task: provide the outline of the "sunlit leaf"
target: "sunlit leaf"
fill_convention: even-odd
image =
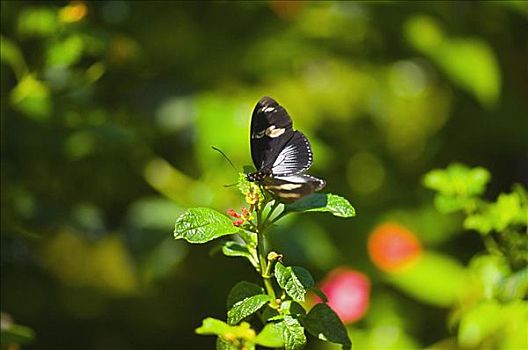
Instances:
[[[310,273],[304,268],[296,266],[290,267],[285,267],[282,263],[278,262],[275,265],[275,276],[279,285],[281,286],[292,299],[298,302],[304,302],[306,292],[314,286],[314,281]]]
[[[528,294],[528,267],[526,267],[518,271],[503,279],[498,287],[498,290],[501,300],[507,300],[520,299],[525,298]]]
[[[284,342],[285,350],[299,350],[303,348],[306,343],[306,337],[304,333],[304,328],[297,319],[287,314],[282,322],[277,323],[278,327],[282,328],[283,338]]]
[[[483,193],[490,178],[490,173],[486,169],[481,167],[469,168],[468,166],[458,163],[454,163],[449,165],[446,169],[438,169],[432,170],[425,175],[423,181],[425,187],[435,190],[443,194],[452,196],[456,195],[463,196],[475,196]]]
[[[221,335],[226,333],[230,331],[233,327],[224,322],[223,321],[212,318],[207,318],[203,320],[202,326],[196,329],[196,333],[199,334],[214,334]]]
[[[499,304],[494,300],[489,300],[480,303],[463,315],[460,325],[458,336],[459,344],[464,347],[476,347],[487,337],[491,336],[500,326],[503,321],[503,313]]]
[[[174,235],[175,239],[184,239],[190,243],[204,243],[222,236],[236,233],[238,230],[232,223],[229,217],[209,208],[190,208],[176,220]]]
[[[469,270],[475,275],[482,285],[485,298],[490,299],[497,296],[503,280],[505,278],[511,273],[510,268],[507,261],[504,257],[496,255],[481,255],[473,258],[470,263]]]
[[[217,335],[221,336],[225,339],[239,339],[252,340],[256,337],[256,333],[251,327],[249,323],[243,322],[239,325],[235,326],[229,325],[223,321],[209,317],[209,318],[204,319],[201,326],[194,331],[198,334],[205,335]]]
[[[223,338],[219,336],[216,341],[216,350],[239,350],[239,346],[236,344],[223,339]]]
[[[83,46],[83,42],[80,36],[74,35],[68,37],[61,41],[56,42],[49,46],[47,54],[47,64],[50,66],[56,66],[67,67],[72,65],[76,63],[81,58],[82,54]]]
[[[27,68],[21,51],[16,43],[7,38],[3,36],[0,36],[0,58],[3,63],[9,64],[19,79],[27,72]]]
[[[486,234],[493,230],[499,232],[503,232],[509,225],[522,225],[526,226],[528,223],[528,208],[526,207],[522,208],[521,199],[517,192],[507,194],[500,194],[496,203],[488,204],[481,213],[468,216],[464,222],[464,227],[467,229],[473,229],[485,234]]]
[[[222,249],[223,254],[227,256],[236,257],[243,257],[249,260],[252,265],[256,267],[258,266],[257,260],[250,250],[249,246],[233,241],[228,241],[223,244]]]
[[[46,37],[56,33],[59,24],[56,11],[52,8],[46,7],[28,7],[23,9],[18,18],[18,32],[22,35],[27,36]]]
[[[229,310],[227,315],[229,324],[236,324],[245,318],[255,313],[267,303],[272,299],[269,295],[261,294],[259,295],[255,295],[244,299],[234,304],[232,308]]]
[[[343,217],[350,217],[355,216],[355,210],[349,202],[345,198],[332,194],[314,193],[299,200],[285,206],[285,212],[305,212],[309,211],[328,212],[332,213],[334,216]]]
[[[42,121],[48,119],[51,113],[52,109],[49,89],[47,85],[32,75],[25,75],[23,79],[18,84],[11,92],[11,102],[15,108],[22,112],[31,119]]]
[[[268,347],[275,348],[279,348],[284,346],[283,333],[282,326],[278,323],[272,323],[267,324],[257,336],[255,339],[256,344]]]
[[[281,314],[286,314],[296,316],[301,315],[305,315],[306,311],[301,304],[292,300],[286,300],[281,303],[279,308],[281,312]]]

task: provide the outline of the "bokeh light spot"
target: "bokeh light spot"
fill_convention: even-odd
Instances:
[[[349,184],[354,192],[362,194],[370,194],[378,190],[382,186],[385,176],[385,170],[382,163],[374,154],[367,152],[359,152],[351,158],[348,164],[347,173]]]

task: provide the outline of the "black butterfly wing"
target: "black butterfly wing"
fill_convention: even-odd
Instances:
[[[286,110],[273,99],[269,97],[263,97],[257,104],[253,111],[251,123],[250,140],[252,160],[257,170],[269,172],[278,155],[292,137],[294,133],[292,126],[292,121]]]
[[[313,161],[313,156],[310,144],[307,138],[299,131],[294,131],[292,136],[284,146],[271,165],[271,173],[275,176],[288,176],[302,173],[309,169]]]
[[[300,174],[298,175],[280,177],[268,177],[264,180],[263,185],[265,189],[273,193],[285,202],[292,202],[321,189],[325,186],[326,182],[324,180],[308,175]]]

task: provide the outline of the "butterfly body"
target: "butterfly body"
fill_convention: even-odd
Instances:
[[[322,189],[325,185],[325,181],[303,173],[310,168],[314,159],[309,141],[300,131],[293,130],[293,123],[286,110],[270,97],[263,97],[257,104],[252,114],[250,139],[252,159],[257,171],[247,175],[247,180],[258,183],[284,201],[294,201],[315,191]]]

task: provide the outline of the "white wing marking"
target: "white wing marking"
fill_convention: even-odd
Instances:
[[[291,142],[280,152],[272,166],[272,174],[279,176],[285,176],[297,174],[304,172],[311,166],[313,159],[311,148],[305,136],[299,133],[301,140],[298,142]]]

